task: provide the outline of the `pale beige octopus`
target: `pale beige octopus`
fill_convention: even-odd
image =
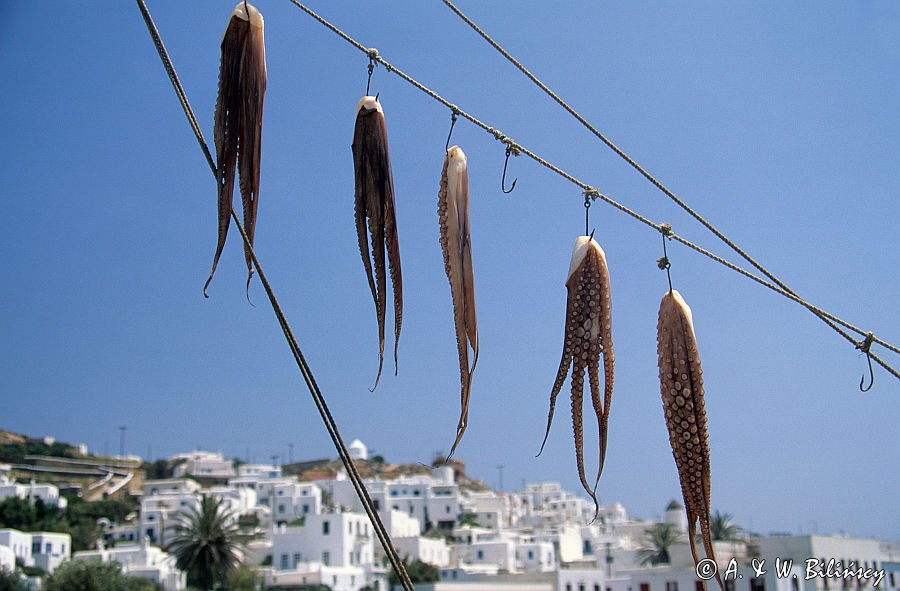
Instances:
[[[448,457],[452,457],[467,427],[469,399],[472,377],[478,358],[478,337],[475,307],[474,280],[471,247],[469,215],[469,191],[466,154],[457,146],[452,146],[447,152],[443,166],[439,192],[438,211],[440,227],[440,241],[446,273],[450,284],[459,361],[461,388],[461,413],[457,428],[457,435]],[[470,347],[473,357],[470,367],[469,354]]]
[[[591,236],[581,236],[576,239],[566,284],[568,295],[563,353],[550,398],[550,406],[542,451],[548,438],[557,396],[563,386],[570,363],[572,365],[571,390],[572,414],[578,474],[584,488],[594,501],[596,514],[598,503],[595,491],[602,472],[606,452],[608,419],[614,380],[614,353],[611,335],[611,302],[609,274],[604,251]],[[586,478],[584,464],[582,407],[585,368],[588,372],[593,408],[598,421],[599,439],[599,463],[594,486],[590,486]],[[599,360],[602,353],[604,366],[604,398],[600,399],[599,372]]]
[[[688,520],[688,538],[695,563],[699,561],[694,536],[695,526],[699,522],[704,549],[708,558],[715,560],[710,529],[710,460],[702,372],[691,311],[678,291],[672,289],[663,296],[659,311],[658,334],[658,362],[662,401],[673,454],[678,471]],[[716,578],[724,591],[724,584],[717,571]]]

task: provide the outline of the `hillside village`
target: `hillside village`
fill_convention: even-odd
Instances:
[[[186,590],[188,581],[169,552],[179,515],[199,508],[204,497],[219,499],[241,530],[252,536],[243,560],[257,572],[255,588],[278,590],[329,589],[333,591],[390,590],[390,566],[341,464],[323,459],[279,465],[236,462],[214,452],[192,451],[161,462],[143,463],[139,457],[89,457],[86,449],[66,448],[57,456],[20,453],[0,464],[0,504],[13,497],[34,505],[65,510],[70,500],[86,505],[116,498],[133,504],[133,509],[119,518],[97,518],[95,547],[75,549],[70,532],[20,531],[0,522],[0,569],[27,574],[30,588],[40,589],[41,573],[51,574],[67,561],[117,562],[125,573],[149,579],[168,591]],[[593,504],[551,482],[530,483],[516,492],[498,492],[467,476],[462,462],[396,466],[369,455],[365,444],[357,440],[349,448],[376,508],[399,553],[411,563],[427,565],[432,581],[415,583],[417,589],[448,591],[500,590],[513,591],[703,591],[706,583],[699,577],[688,545],[686,512],[676,500],[669,503],[660,522],[632,517],[620,502],[602,506],[595,521]],[[823,591],[870,587],[900,591],[900,543],[822,535],[753,535],[731,526],[714,545],[726,591]],[[670,532],[670,542],[661,549],[654,533]],[[48,450],[56,443],[46,438],[31,450]],[[848,568],[830,571],[825,567],[831,558]],[[805,563],[808,558],[822,560],[821,572]],[[778,572],[775,558],[794,563]],[[0,451],[11,449],[8,432]],[[85,546],[90,541],[75,539],[75,545]]]

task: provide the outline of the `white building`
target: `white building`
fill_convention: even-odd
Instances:
[[[40,568],[48,573],[52,573],[60,563],[69,559],[71,550],[71,536],[65,533],[47,532],[23,532],[13,529],[0,529],[0,547],[5,547],[12,551],[13,556],[26,566]]]
[[[348,450],[350,459],[355,460],[368,460],[368,450],[366,445],[358,439],[355,439],[350,445]]]
[[[516,557],[517,569],[529,572],[552,572],[557,568],[556,554],[552,544],[547,542],[528,541],[518,544],[516,548]]]
[[[818,559],[818,565],[810,565],[814,572],[827,572],[829,561],[834,561],[832,572],[842,569],[880,571],[884,573],[878,589],[896,590],[900,585],[900,545],[869,539],[862,539],[839,536],[811,535],[799,536],[771,536],[761,539],[759,543],[761,556],[771,564],[777,556],[783,560],[791,560],[805,570],[807,559]],[[834,590],[848,589],[848,585],[859,588],[873,586],[875,578],[859,578],[852,576],[846,578],[815,576],[809,578],[801,577],[803,591]]]
[[[160,584],[168,591],[183,591],[186,587],[186,575],[176,567],[174,556],[162,550],[158,547],[149,545],[145,537],[140,545],[124,545],[107,549],[102,547],[95,551],[82,551],[74,553],[73,560],[99,560],[104,563],[111,562],[118,562],[122,567],[123,573],[132,576],[144,578]]]
[[[232,460],[226,460],[220,452],[193,451],[190,453],[173,456],[169,461],[180,462],[172,472],[176,478],[188,475],[199,477],[227,479],[236,476]]]
[[[420,534],[435,528],[450,533],[457,522],[462,511],[459,489],[453,478],[453,470],[449,467],[440,467],[433,470],[431,474],[423,474],[402,477],[394,480],[365,479],[364,482],[374,506],[382,520],[386,520],[390,510],[406,513],[410,517],[416,519],[420,526]],[[328,492],[336,505],[353,511],[362,512],[363,508],[350,481],[342,473],[335,479],[315,481],[323,490]]]
[[[141,507],[137,530],[138,539],[148,537],[151,543],[164,546],[169,542],[172,534],[171,528],[177,523],[178,513],[185,513],[199,509],[201,500],[198,492],[167,492],[146,497],[141,498]]]
[[[41,499],[43,503],[63,509],[67,508],[67,501],[64,497],[60,497],[59,490],[57,486],[50,484],[40,484],[32,482],[27,484],[22,484],[11,481],[4,477],[0,477],[0,501],[10,497],[16,497],[29,500],[32,505],[36,499]]]
[[[451,565],[451,551],[444,538],[430,538],[417,535],[409,537],[393,537],[392,541],[400,557],[407,557],[411,560],[419,560],[438,567],[446,567]]]
[[[278,466],[266,464],[243,464],[237,467],[237,478],[246,477],[255,477],[259,479],[274,478],[282,478],[282,469]]]
[[[198,492],[201,487],[196,481],[184,478],[174,478],[172,479],[146,480],[143,486],[143,494],[145,497],[169,494],[189,494]]]
[[[16,557],[11,547],[0,545],[0,570],[6,570],[10,572],[14,571],[16,566],[15,561]]]
[[[274,587],[317,583],[330,586],[333,591],[354,591],[374,581],[374,556],[371,526],[366,516],[358,513],[324,513],[307,515],[302,526],[282,526],[276,529],[272,537],[272,571],[266,579],[268,585]]]
[[[258,483],[257,491],[260,496],[259,503],[269,508],[272,518],[277,525],[282,525],[299,518],[322,513],[322,491],[318,486],[312,483],[301,483],[294,479],[272,479]]]

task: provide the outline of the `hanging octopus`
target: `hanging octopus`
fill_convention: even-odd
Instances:
[[[205,297],[221,255],[230,223],[236,167],[240,177],[239,188],[242,195],[244,227],[251,246],[254,240],[259,195],[262,116],[267,78],[266,73],[263,17],[255,7],[242,0],[235,7],[221,42],[221,56],[217,98],[215,111],[214,136],[217,160],[218,198],[218,240],[212,268],[203,290]],[[248,269],[247,292],[253,273],[253,267],[249,247],[245,245],[245,261]]]
[[[662,401],[671,446],[678,472],[687,514],[689,544],[696,565],[698,558],[694,534],[696,524],[699,523],[704,549],[708,558],[715,560],[710,529],[710,460],[702,372],[691,310],[677,290],[671,290],[664,295],[660,304],[658,327],[658,362]],[[724,585],[717,571],[716,578],[724,591]]]
[[[395,211],[393,182],[385,119],[382,108],[376,97],[363,96],[356,106],[356,120],[352,145],[355,175],[355,219],[359,247],[376,310],[379,340],[379,359],[378,370],[373,391],[377,387],[383,367],[385,333],[386,287],[385,250],[389,264],[394,303],[394,353],[395,375],[397,371],[398,345],[402,321],[402,277]],[[367,230],[371,237],[372,248],[371,261],[368,244]]]
[[[578,473],[583,487],[595,503],[595,515],[599,508],[595,490],[602,472],[606,452],[608,419],[614,380],[614,354],[611,336],[611,302],[609,274],[604,251],[591,236],[579,236],[576,241],[566,282],[568,296],[563,354],[550,397],[550,405],[545,436],[541,447],[542,451],[549,435],[557,397],[564,383],[569,366],[572,365],[571,384],[571,403]],[[593,408],[598,421],[599,437],[599,465],[593,488],[587,481],[584,465],[582,406],[585,368],[588,372]],[[599,382],[599,360],[602,353],[603,358],[605,390],[601,401]]]
[[[444,162],[440,185],[438,208],[440,227],[440,241],[446,273],[450,284],[459,361],[461,388],[461,413],[457,428],[457,435],[448,457],[452,457],[467,427],[469,398],[472,377],[478,358],[478,343],[470,233],[468,180],[466,155],[457,145],[448,149]],[[469,351],[470,347],[474,358],[469,366]]]

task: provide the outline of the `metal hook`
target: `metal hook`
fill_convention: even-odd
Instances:
[[[445,146],[445,153],[449,151],[449,145],[452,134],[453,128],[457,120],[457,114],[455,110],[453,110],[451,118],[451,124],[447,139]]]
[[[671,264],[667,255],[666,239],[671,233],[671,225],[667,224],[662,224],[659,228],[662,237],[664,256],[657,260],[658,269],[666,271],[669,287],[670,294],[673,290],[670,271]]]
[[[369,96],[371,80],[375,66],[374,57],[370,56],[369,55],[368,75],[366,92],[366,96]]]
[[[517,178],[513,180],[511,187],[506,191],[505,184],[505,176],[507,171],[507,167],[510,156],[512,152],[512,147],[507,143],[503,173],[501,183],[501,189],[503,193],[508,194],[512,192],[516,186]]]
[[[584,203],[585,211],[585,235],[588,235],[589,227],[589,210],[591,206],[591,200],[589,192],[585,192],[585,199]],[[593,232],[591,232],[591,237],[593,236]]]
[[[869,332],[866,337],[865,340],[858,344],[857,343],[857,348],[864,352],[866,356],[868,364],[870,376],[870,382],[868,386],[864,388],[865,376],[864,374],[860,381],[859,388],[861,392],[868,392],[874,384],[874,374],[870,352],[870,348],[874,338],[873,333]]]

